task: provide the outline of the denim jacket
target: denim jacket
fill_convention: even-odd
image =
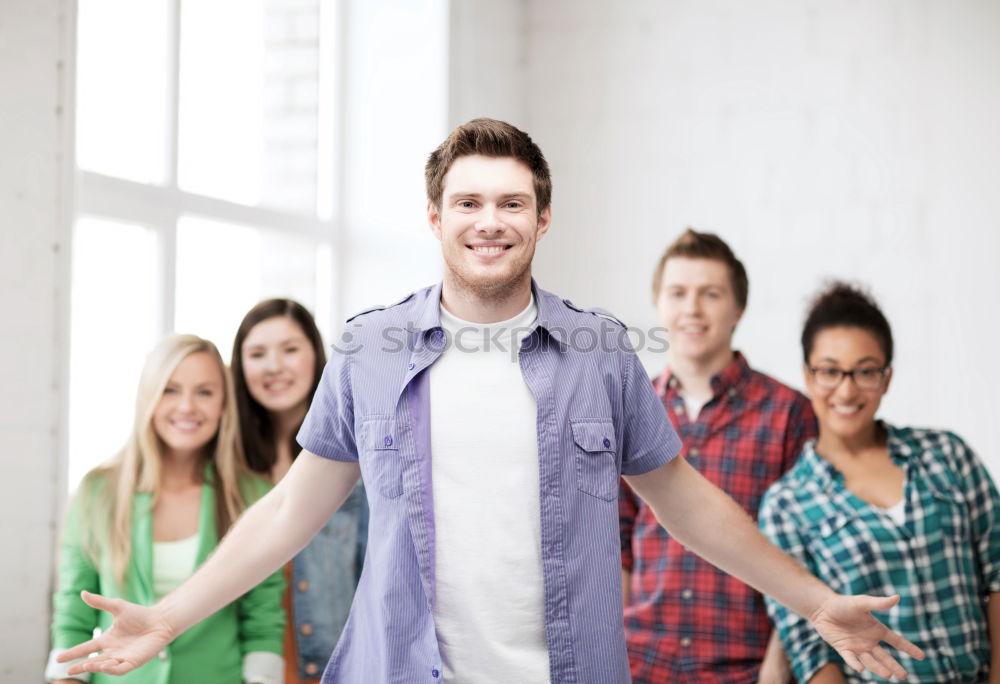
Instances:
[[[301,679],[318,678],[336,645],[348,615],[361,572],[366,547],[369,515],[366,493],[363,485],[360,481],[341,507],[300,553],[295,557],[293,565],[293,613],[297,655],[296,669]]]

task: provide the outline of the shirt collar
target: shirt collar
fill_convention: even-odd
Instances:
[[[832,486],[836,472],[831,463],[820,456],[815,449],[817,439],[811,439],[804,445],[802,455],[796,467],[797,473],[802,481],[815,481],[824,491]]]
[[[415,330],[421,333],[432,330],[441,328],[440,315],[440,299],[442,283],[438,282],[426,290],[426,295],[421,303],[419,301],[416,319],[414,322]]]
[[[831,463],[818,454],[815,449],[817,439],[811,439],[804,445],[802,457],[796,467],[801,480],[806,481],[813,480],[824,489],[830,488],[839,473]],[[899,438],[896,432],[896,428],[887,422],[879,420],[877,421],[886,432],[887,446],[890,457],[897,465],[902,465],[911,455],[910,450]]]
[[[531,286],[538,312],[537,318],[538,327],[542,328],[563,346],[567,345],[569,335],[574,327],[573,322],[568,314],[566,305],[555,295],[541,289],[532,277]],[[441,328],[440,311],[440,303],[442,283],[439,282],[427,290],[426,298],[419,303],[416,319],[414,323],[416,331],[422,333]]]
[[[710,382],[713,394],[713,398],[718,397],[727,392],[734,394],[750,379],[751,370],[744,356],[738,351],[734,351],[732,361],[721,371],[711,378]],[[664,372],[659,380],[661,393],[677,392],[681,386],[680,380],[669,367]]]

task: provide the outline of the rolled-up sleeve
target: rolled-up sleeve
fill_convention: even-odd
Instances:
[[[351,353],[334,348],[303,424],[297,435],[297,442],[305,449],[322,457],[337,461],[358,462],[358,457],[354,433],[354,410],[351,386]]]
[[[652,471],[672,460],[681,450],[681,441],[670,422],[662,402],[656,393],[641,363],[633,351],[628,351],[624,360],[623,398],[622,475],[639,475]]]
[[[963,489],[967,497],[970,519],[970,527],[983,581],[991,593],[1000,592],[1000,495],[989,473],[982,462],[970,448],[956,435],[948,433],[950,448],[954,471],[961,477]]]

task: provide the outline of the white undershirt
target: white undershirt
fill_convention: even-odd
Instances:
[[[902,499],[896,504],[888,508],[880,508],[878,509],[885,513],[899,526],[903,526],[905,523],[905,499]]]
[[[475,684],[500,681],[530,684],[549,682],[540,539],[539,466],[536,426],[537,412],[535,399],[523,379],[517,357],[520,342],[534,326],[538,311],[533,300],[523,312],[508,321],[487,325],[464,322],[441,309],[441,321],[451,343],[430,369],[430,398],[433,502],[435,524],[436,598],[434,618],[443,660],[443,680],[452,684]]]
[[[696,421],[702,409],[709,401],[692,397],[682,393],[681,395],[685,405],[687,415],[690,422]]]
[[[175,541],[153,543],[152,557],[153,567],[153,592],[155,601],[159,600],[178,586],[194,572],[199,544],[199,536],[195,534],[187,538]]]

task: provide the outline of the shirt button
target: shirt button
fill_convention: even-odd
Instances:
[[[411,363],[408,364],[408,370],[412,370],[415,368],[415,364],[411,362]]]
[[[680,640],[680,645],[685,648],[690,646],[692,641],[690,637],[685,637]]]
[[[304,623],[300,628],[301,633],[308,636],[312,633],[313,629],[311,623]]]
[[[166,661],[168,658],[168,654],[165,649],[163,650],[162,650],[157,654],[159,659],[162,661]]]
[[[440,676],[440,672],[436,669],[432,669],[431,671],[431,675],[433,678],[437,678]]]
[[[701,454],[699,449],[695,447],[696,448],[691,448],[689,451],[689,456],[692,457],[697,457]]]
[[[690,589],[684,589],[681,593],[681,595],[682,599],[686,600],[690,600],[693,596],[693,591]]]
[[[311,662],[306,664],[305,670],[308,675],[313,675],[317,674],[318,670],[318,666],[314,663]]]
[[[606,436],[603,440],[603,445],[606,449],[611,447],[611,442]]]
[[[308,581],[304,580],[302,580],[298,583],[297,587],[300,592],[306,592],[308,589],[309,585]]]
[[[391,436],[385,436],[384,440],[384,444],[387,448],[388,447],[392,445],[393,441]]]
[[[735,397],[738,391],[734,388],[730,388],[728,391],[729,396],[731,397]]]

